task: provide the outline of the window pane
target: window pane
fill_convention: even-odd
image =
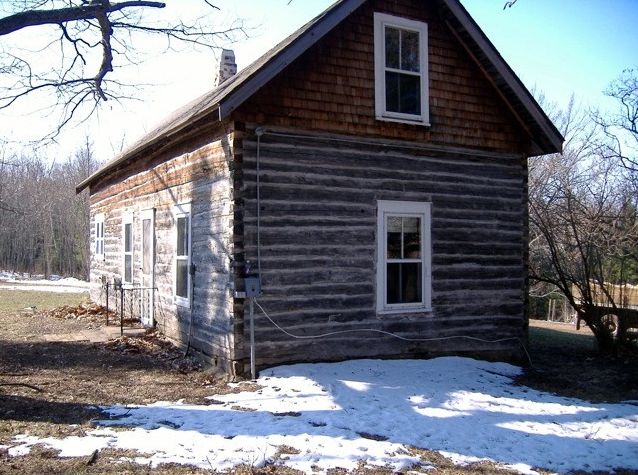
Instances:
[[[183,256],[188,255],[188,217],[179,217],[177,220],[177,256]]]
[[[418,303],[422,302],[422,285],[421,281],[422,269],[422,264],[418,263],[391,263],[387,265],[387,304]]]
[[[392,264],[387,264],[387,304],[394,304],[401,303],[401,264],[394,263]]]
[[[400,74],[399,77],[399,112],[409,114],[419,115],[421,113],[420,80],[419,76]]]
[[[396,112],[408,114],[420,115],[421,111],[421,105],[420,76],[411,75],[392,72],[386,72],[386,110],[389,112]]]
[[[132,225],[131,223],[127,223],[124,227],[124,231],[125,237],[124,235],[125,247],[125,252],[132,252]]]
[[[386,27],[385,30],[385,41],[386,63],[386,67],[390,68],[399,69],[400,67],[400,51],[399,47],[400,43],[400,30],[394,28]]]
[[[402,294],[402,303],[418,303],[422,301],[421,291],[422,287],[421,282],[422,264],[418,263],[408,263],[404,264],[401,264],[401,276],[402,286],[401,290]]]
[[[184,259],[180,259],[176,261],[176,295],[184,298],[188,298],[188,261]]]
[[[401,65],[400,69],[407,71],[418,72],[420,71],[419,55],[419,32],[411,31],[401,30]]]
[[[125,270],[124,281],[127,282],[132,282],[132,255],[128,254],[124,256],[125,262]]]
[[[401,223],[402,217],[392,216],[387,218],[387,259],[397,259],[401,258]]]
[[[147,275],[151,274],[151,245],[152,247],[151,238],[151,219],[144,219],[142,222],[142,263],[143,273]]]
[[[400,74],[392,72],[386,72],[386,110],[389,112],[400,112]]]
[[[420,236],[421,232],[421,219],[416,217],[412,217],[408,218],[403,218],[403,240],[404,258],[413,259],[420,259],[421,255],[421,241]]]

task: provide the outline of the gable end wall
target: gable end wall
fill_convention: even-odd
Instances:
[[[529,142],[513,116],[483,74],[453,35],[440,17],[434,2],[411,0],[374,0],[367,2],[266,85],[236,111],[233,117],[241,122],[360,136],[406,140],[424,143],[509,152],[527,150]],[[381,12],[427,22],[428,26],[430,111],[431,127],[380,121],[375,119],[374,56],[373,12]]]

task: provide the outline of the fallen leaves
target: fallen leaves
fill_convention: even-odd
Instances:
[[[193,358],[185,356],[183,351],[175,346],[169,339],[163,336],[156,330],[149,330],[143,335],[131,337],[127,336],[123,336],[103,344],[104,348],[126,354],[143,354],[170,364],[172,368],[185,373],[195,371],[201,370],[201,364]]]
[[[38,313],[44,315],[55,318],[65,320],[76,320],[88,323],[90,328],[98,327],[106,324],[107,318],[106,307],[92,302],[90,303],[82,303],[75,306],[65,305],[49,310],[43,310]],[[119,317],[114,312],[108,311],[109,321],[115,322]]]

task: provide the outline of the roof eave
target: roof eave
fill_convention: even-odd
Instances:
[[[77,195],[88,187],[98,179],[107,174],[122,164],[146,152],[154,146],[162,142],[166,142],[170,141],[172,137],[186,128],[191,124],[203,118],[208,115],[215,115],[215,111],[219,110],[219,104],[214,107],[203,111],[198,115],[193,116],[176,124],[164,133],[155,137],[151,140],[142,143],[127,150],[110,161],[76,186],[75,190]]]
[[[291,63],[299,57],[358,8],[368,0],[345,0],[325,12],[322,18],[304,32],[289,45],[272,58],[266,65],[258,70],[242,83],[240,87],[236,88],[220,100],[220,118],[224,119],[229,117],[231,113],[247,100]]]

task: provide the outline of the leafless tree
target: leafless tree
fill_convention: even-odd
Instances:
[[[602,129],[604,133],[603,139],[599,141],[600,154],[606,158],[620,161],[627,171],[634,182],[634,190],[638,192],[638,70],[627,69],[606,89],[605,94],[616,102],[616,109],[610,113],[595,111],[593,115],[594,120]]]
[[[162,48],[171,49],[186,45],[190,47],[217,48],[220,42],[226,43],[246,34],[240,20],[220,30],[212,26],[211,15],[217,8],[208,0],[200,0],[209,14],[190,22],[175,20],[161,21],[156,13],[166,7],[167,2],[140,0],[119,1],[101,0],[7,0],[0,6],[0,53],[0,109],[16,108],[32,99],[48,104],[41,109],[52,109],[60,114],[58,124],[51,135],[56,136],[62,127],[73,121],[81,121],[95,112],[104,101],[130,99],[143,79],[131,84],[123,81],[118,74],[123,67],[137,64],[144,59],[147,48],[155,48],[159,41]],[[21,30],[30,31],[38,28],[39,36],[47,39],[43,43],[33,44],[34,35],[20,35]],[[144,38],[149,36],[156,39],[151,44]],[[178,4],[180,0],[168,0]]]
[[[557,290],[564,295],[577,313],[578,318],[584,321],[596,336],[601,352],[614,352],[624,342],[618,338],[618,319],[613,317],[623,305],[617,289],[622,287],[633,274],[627,270],[636,262],[636,244],[638,240],[637,196],[628,192],[629,185],[619,163],[600,156],[596,144],[597,129],[587,113],[576,107],[573,100],[565,111],[555,111],[554,118],[566,138],[563,153],[534,158],[530,162],[530,264],[532,281],[545,285],[547,291]]]
[[[74,185],[94,172],[98,165],[93,155],[91,142],[87,139],[82,147],[68,160],[51,164],[35,154],[13,157],[11,164],[0,175],[0,192],[7,188],[11,193],[5,193],[0,210],[0,269],[48,275],[52,273],[86,278],[89,272],[87,267],[89,247],[87,230],[89,226],[89,205],[87,192],[75,195]]]

